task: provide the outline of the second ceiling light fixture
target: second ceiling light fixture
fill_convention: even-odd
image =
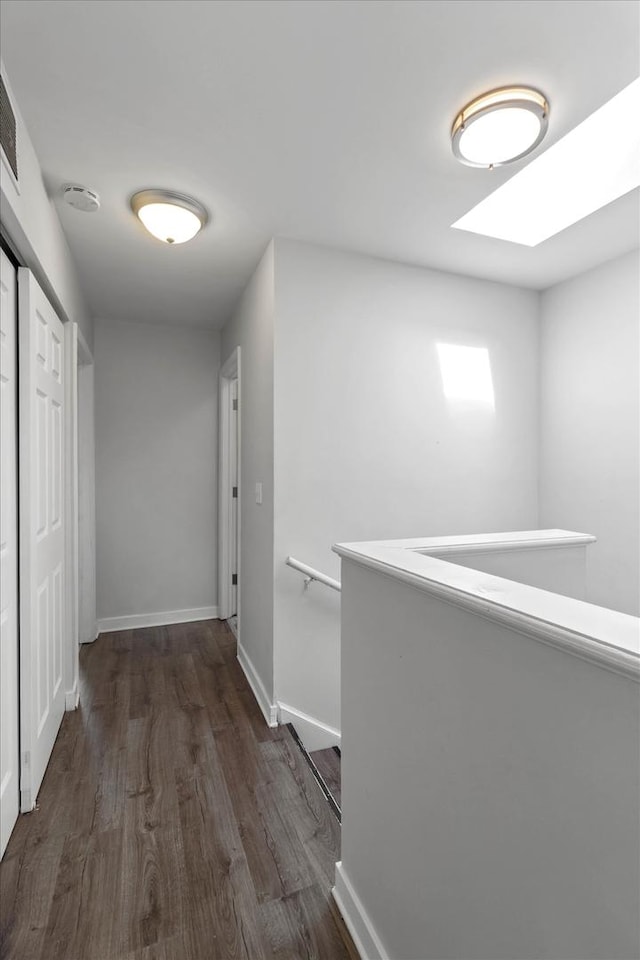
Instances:
[[[130,200],[131,208],[149,232],[158,239],[169,244],[179,244],[191,240],[206,224],[209,218],[206,209],[194,199],[181,194],[161,189],[148,189],[135,193]]]

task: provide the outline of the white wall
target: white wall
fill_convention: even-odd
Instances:
[[[77,322],[90,349],[93,342],[93,321],[80,286],[74,262],[54,206],[46,191],[40,166],[13,92],[4,65],[0,66],[16,117],[16,130],[18,161],[18,189],[3,158],[0,162],[0,178],[3,226],[22,262],[31,269],[62,319]]]
[[[367,951],[366,957],[496,960],[635,958],[639,942],[640,846],[638,807],[640,800],[640,704],[637,681],[551,645],[526,634],[526,616],[514,628],[489,619],[490,605],[476,613],[351,561],[343,562],[343,615],[342,864],[335,881],[362,939],[373,932],[383,949]],[[613,637],[635,638],[634,624],[620,614],[607,612]],[[361,903],[348,897],[347,878]]]
[[[233,317],[222,332],[221,357],[223,364],[237,346],[241,346],[241,391],[239,409],[241,439],[240,448],[241,471],[240,500],[241,523],[240,562],[240,639],[244,652],[261,680],[269,700],[273,701],[273,542],[274,532],[273,421],[274,293],[274,265],[273,244],[270,244],[247,287]],[[255,482],[263,484],[263,502],[258,506],[255,501]]]
[[[530,291],[283,240],[276,240],[275,427],[275,578],[276,698],[333,727],[340,728],[339,597],[315,583],[304,593],[302,577],[283,564],[288,553],[339,579],[339,562],[330,549],[335,542],[537,528],[538,294]],[[444,398],[436,347],[437,341],[489,349],[496,401],[495,410],[447,402]]]
[[[541,310],[541,412],[540,525],[588,531],[599,539],[589,550],[587,562],[587,599],[594,603],[636,615],[640,614],[640,527],[639,500],[640,394],[639,344],[640,280],[638,255],[636,251],[543,292]]]
[[[219,358],[219,334],[211,330],[102,321],[96,322],[95,343],[97,575],[97,606],[99,619],[215,607],[217,594],[216,566],[217,430],[217,401]]]

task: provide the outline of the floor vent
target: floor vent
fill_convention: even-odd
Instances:
[[[293,724],[287,723],[287,728],[296,742],[312,772],[339,823],[341,823],[341,810],[340,806],[332,794],[328,786],[309,753],[308,753]],[[334,748],[339,756],[340,754],[338,748]]]

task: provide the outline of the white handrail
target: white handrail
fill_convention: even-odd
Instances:
[[[309,566],[290,556],[286,560],[286,564],[305,575],[305,588],[315,580],[336,591],[341,592],[341,582],[329,577]]]

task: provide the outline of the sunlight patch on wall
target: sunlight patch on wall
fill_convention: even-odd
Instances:
[[[483,406],[495,410],[494,389],[488,347],[472,347],[441,343],[437,345],[444,393],[448,400]]]

